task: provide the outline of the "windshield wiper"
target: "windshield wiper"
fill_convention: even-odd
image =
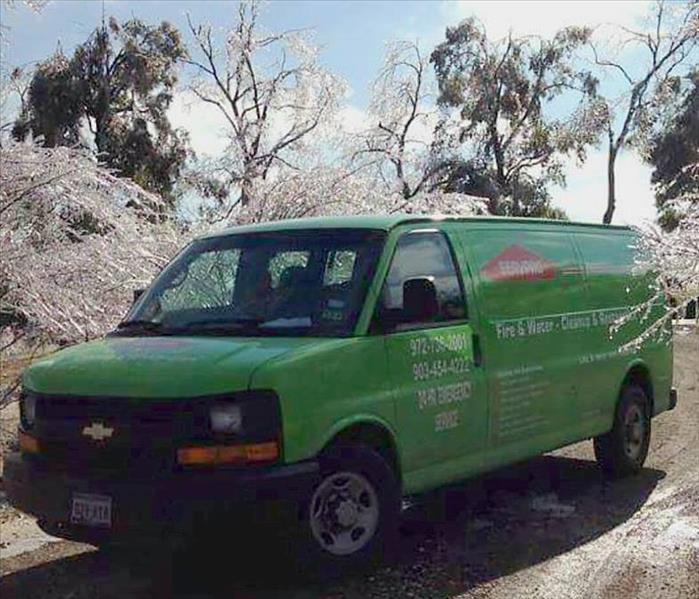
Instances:
[[[173,327],[167,331],[173,334],[194,333],[217,334],[223,335],[249,328],[257,329],[258,326],[266,321],[266,319],[258,318],[234,318],[236,319],[195,321],[179,327]]]
[[[142,319],[133,319],[135,320],[130,320],[119,322],[116,329],[121,329],[132,328],[136,327],[151,330],[157,330],[162,328],[162,323],[150,320]]]
[[[123,321],[117,324],[116,330],[109,334],[114,336],[140,334],[162,335],[166,333],[163,328],[163,324],[160,322],[142,319],[136,319]]]

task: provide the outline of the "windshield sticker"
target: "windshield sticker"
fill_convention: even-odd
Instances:
[[[482,278],[489,281],[522,281],[545,280],[553,279],[556,274],[556,265],[519,245],[511,245],[489,261],[481,268],[480,273]]]
[[[321,316],[322,320],[338,321],[338,322],[343,320],[345,316],[343,310],[333,309],[323,309]]]

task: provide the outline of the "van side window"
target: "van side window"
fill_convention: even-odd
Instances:
[[[466,315],[465,304],[461,286],[447,240],[441,232],[416,232],[403,235],[398,241],[391,265],[382,290],[378,316],[382,323],[394,322],[399,330],[432,323],[436,324],[464,319]],[[419,322],[411,318],[404,303],[404,284],[411,279],[426,279],[432,282],[435,288],[437,297],[436,315],[427,322]]]
[[[309,259],[310,252],[306,251],[297,251],[291,250],[276,253],[269,261],[268,269],[271,287],[275,289],[279,287],[280,283],[289,278],[293,273],[302,272],[307,267]]]
[[[323,286],[339,285],[351,282],[353,276],[355,263],[357,254],[355,249],[351,250],[337,250],[328,253],[323,279]]]

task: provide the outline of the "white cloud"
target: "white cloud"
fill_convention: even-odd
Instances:
[[[348,133],[360,133],[369,129],[377,124],[377,119],[371,116],[368,111],[353,105],[349,104],[339,110],[337,120],[343,132]],[[437,123],[437,116],[436,112],[429,112],[415,120],[411,127],[408,142],[415,142],[423,146],[429,145],[433,140],[435,127]]]
[[[347,105],[340,109],[337,118],[343,131],[347,133],[359,133],[367,129],[371,124],[367,112],[353,105]]]
[[[438,122],[438,114],[434,111],[427,113],[423,116],[415,120],[410,130],[409,140],[420,143],[424,146],[429,146],[432,142],[434,138],[434,132]]]
[[[580,167],[572,160],[567,167],[567,188],[552,188],[553,204],[565,210],[572,221],[600,223],[606,208],[607,190],[606,170],[607,166],[607,154],[602,148],[590,152],[585,163]],[[655,221],[656,215],[653,191],[650,183],[651,169],[634,152],[624,152],[616,159],[616,191],[617,201],[613,224],[639,225],[646,221]]]
[[[221,156],[228,144],[225,134],[227,130],[227,124],[225,118],[215,106],[205,103],[197,98],[194,93],[188,90],[176,92],[168,112],[173,127],[182,128],[189,133],[192,147],[197,155],[201,157],[210,157]]]
[[[648,10],[648,2],[635,2],[612,0],[597,2],[574,0],[560,1],[510,1],[506,2],[453,0],[442,2],[441,11],[447,23],[452,25],[467,17],[474,15],[483,23],[490,38],[501,38],[507,36],[510,30],[516,35],[535,34],[546,36],[551,36],[561,28],[571,25],[595,25],[609,23],[631,27],[636,26]]]

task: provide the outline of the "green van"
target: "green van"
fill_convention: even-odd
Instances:
[[[125,319],[105,338],[65,349],[33,364],[23,374],[19,453],[7,456],[4,481],[11,504],[37,517],[41,526],[53,535],[100,544],[147,534],[153,526],[175,531],[193,514],[289,499],[296,508],[298,533],[314,556],[331,564],[354,562],[374,554],[396,525],[403,498],[592,437],[603,470],[621,476],[641,470],[648,450],[652,417],[675,406],[677,393],[671,388],[672,350],[669,341],[651,340],[639,347],[624,345],[643,331],[642,317],[610,336],[609,325],[649,295],[649,276],[634,269],[634,234],[630,229],[529,219],[388,216],[305,219],[238,227],[190,242],[135,301]]]

